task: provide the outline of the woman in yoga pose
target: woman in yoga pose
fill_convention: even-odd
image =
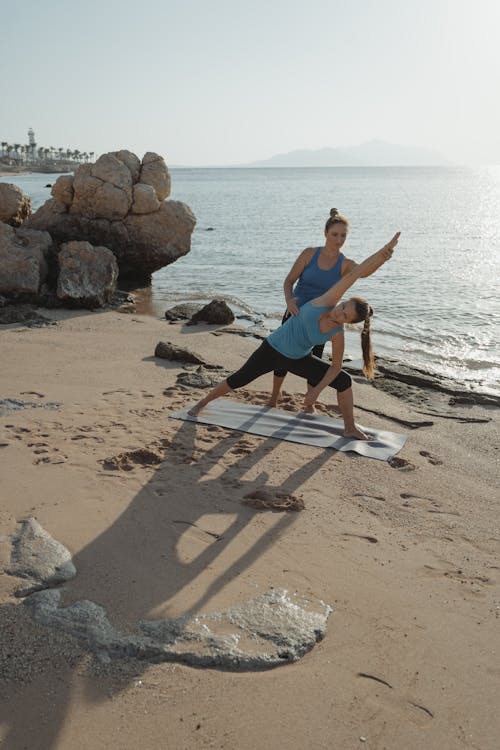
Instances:
[[[338,404],[344,421],[344,437],[365,440],[370,438],[355,425],[353,410],[352,379],[342,368],[344,341],[343,324],[364,322],[361,338],[363,358],[363,371],[368,378],[372,378],[374,373],[374,361],[370,336],[370,318],[373,313],[372,307],[362,298],[354,297],[342,302],[341,297],[360,277],[370,275],[391,257],[400,235],[399,231],[385,246],[350,271],[322,295],[306,303],[281,326],[268,336],[242,367],[217,386],[188,411],[191,416],[196,416],[209,402],[251,382],[260,376],[281,367],[307,380],[308,388],[304,401],[305,409],[311,411],[322,390],[328,386],[336,388]],[[330,366],[312,354],[313,347],[318,344],[324,344],[329,338],[332,342],[333,358]]]
[[[284,289],[286,305],[286,310],[282,320],[282,324],[292,315],[297,315],[300,308],[307,302],[322,295],[356,266],[355,261],[345,257],[341,250],[346,240],[349,228],[348,219],[341,215],[336,208],[332,208],[324,229],[325,242],[324,246],[306,248],[297,258],[284,281]],[[278,402],[280,392],[286,373],[286,368],[277,368],[274,373],[272,392],[267,406],[275,407]],[[325,344],[318,344],[313,349],[312,353],[317,357],[322,358]],[[363,276],[370,275],[366,271]]]

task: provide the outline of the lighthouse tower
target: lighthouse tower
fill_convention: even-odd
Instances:
[[[28,131],[29,147],[31,155],[32,160],[34,160],[35,156],[36,143],[35,138],[35,134],[33,128],[30,127]]]

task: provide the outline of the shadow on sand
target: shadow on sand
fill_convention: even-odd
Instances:
[[[250,480],[244,476],[280,444],[269,438],[245,452],[236,446],[242,437],[240,433],[215,431],[209,433],[211,442],[207,450],[200,449],[195,440],[207,427],[181,421],[179,430],[166,448],[162,464],[112,525],[73,557],[78,575],[64,587],[62,607],[81,599],[89,599],[103,606],[115,628],[132,633],[140,620],[170,617],[212,610],[211,600],[246,571],[298,517],[295,513],[273,514],[273,526],[251,524],[257,512],[241,504],[241,499],[258,486],[273,492],[295,493],[331,456],[331,451],[325,450],[291,474],[281,486],[273,486],[265,472]],[[77,675],[83,681],[86,700],[91,704],[109,700],[109,679],[97,679],[88,663],[96,663],[62,633],[44,628],[31,621],[27,608],[9,603],[0,608],[0,619],[10,640],[8,652],[13,660],[27,658],[34,667],[25,683],[15,678],[0,685],[1,691],[0,723],[8,730],[1,747],[7,750],[49,750],[56,746],[72,696],[72,685]],[[141,672],[147,670],[148,663],[135,660],[132,669],[117,661],[99,669],[113,682],[113,691],[128,688]]]

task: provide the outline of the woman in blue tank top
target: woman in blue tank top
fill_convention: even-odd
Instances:
[[[349,227],[349,222],[336,208],[332,208],[324,229],[325,245],[316,248],[310,247],[305,249],[297,258],[284,282],[284,291],[287,308],[282,321],[283,323],[291,316],[298,315],[299,309],[306,303],[322,295],[356,266],[355,261],[346,258],[341,251],[346,239]],[[280,392],[286,373],[286,369],[278,368],[274,373],[272,392],[267,406],[275,407],[278,402]],[[315,356],[321,358],[323,354],[324,344],[319,344],[312,349]],[[342,342],[336,341],[337,347]]]
[[[373,313],[371,306],[361,298],[355,297],[340,303],[342,295],[360,277],[370,275],[391,257],[399,237],[398,232],[383,248],[355,267],[323,294],[306,303],[281,326],[268,336],[242,367],[213,389],[188,412],[195,417],[209,402],[251,382],[261,375],[280,368],[307,379],[308,388],[304,401],[305,410],[310,412],[324,387],[336,388],[338,404],[344,421],[344,437],[365,440],[370,438],[356,426],[354,419],[352,385],[351,377],[342,368],[344,324],[364,322],[361,338],[364,374],[369,378],[373,378],[374,362],[370,336],[370,318]],[[314,346],[324,344],[328,340],[332,341],[333,356],[331,366],[312,354]]]

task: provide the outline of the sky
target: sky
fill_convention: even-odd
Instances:
[[[434,149],[458,164],[500,164],[500,2],[496,0],[365,0],[140,0],[44,0],[0,0],[0,67],[3,87],[0,96],[0,141],[27,143],[27,128],[33,127],[38,145],[99,153],[126,148],[142,156],[147,150],[162,154],[169,165],[237,165],[298,149],[352,146],[374,139]]]

